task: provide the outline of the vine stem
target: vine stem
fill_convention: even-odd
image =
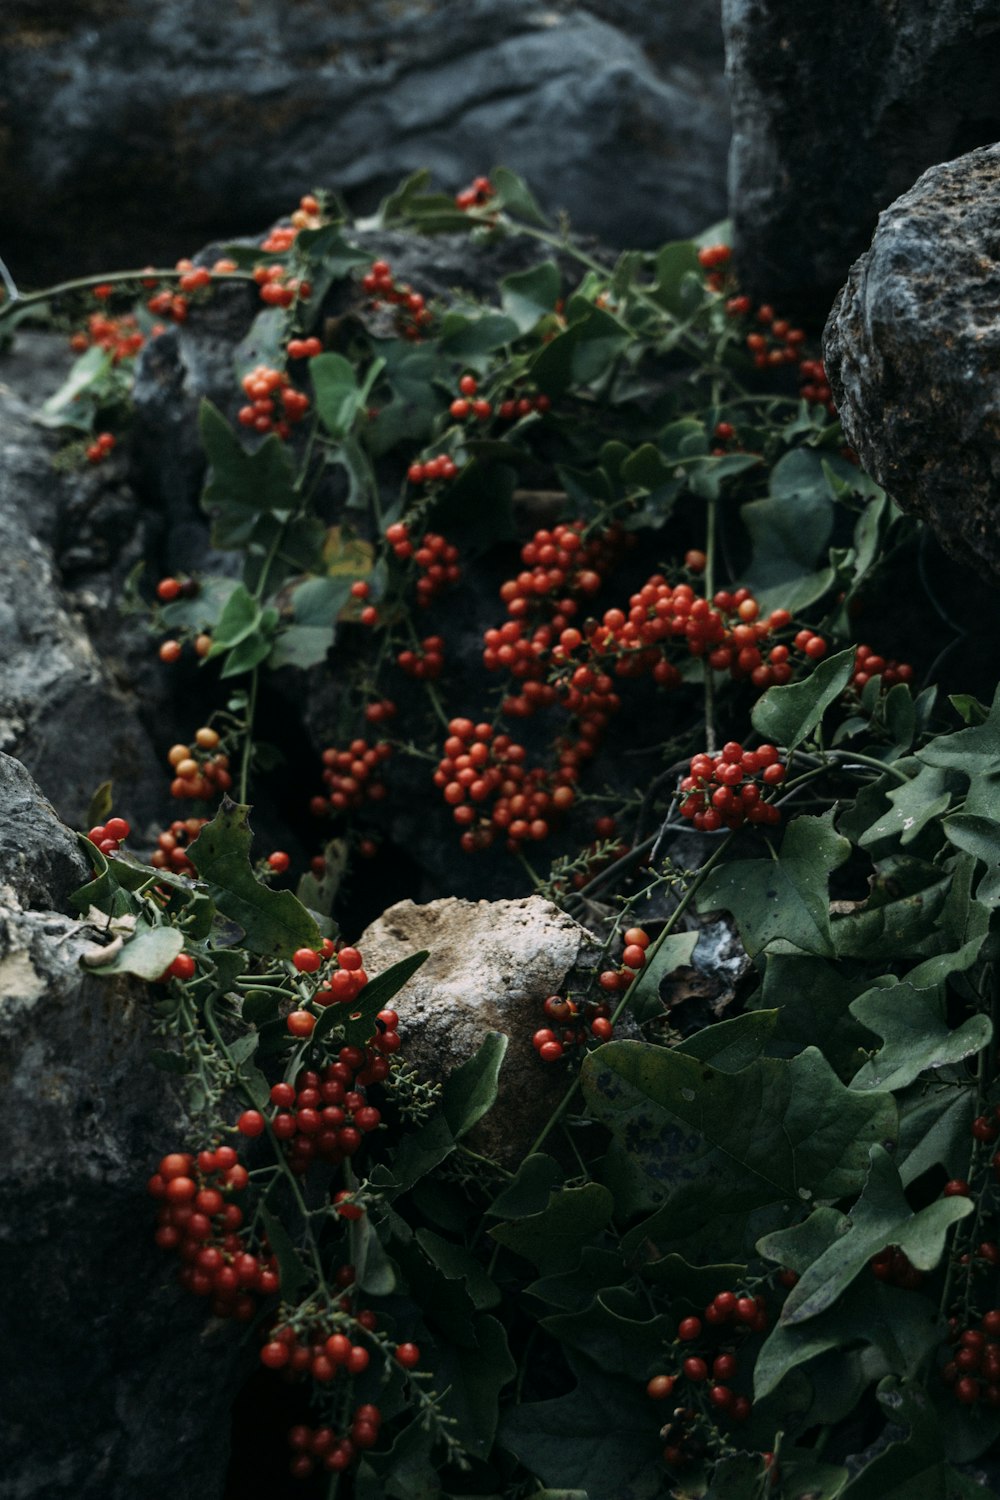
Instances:
[[[709,873],[719,861],[736,835],[731,831],[698,872],[666,923],[663,930],[647,950],[646,964],[634,976],[610,1018],[613,1027],[630,1002],[633,991],[641,979],[645,970],[688,907]],[[581,1075],[578,1074],[526,1154],[533,1155],[538,1151],[553,1128],[562,1118],[580,1087]]]
[[[253,667],[244,724],[244,740],[240,774],[239,797],[240,803],[245,805],[247,801],[250,765],[252,757],[253,739],[253,724],[255,715],[259,674],[259,667]]]
[[[8,290],[11,299],[0,308],[0,321],[11,314],[15,307],[21,309],[46,302],[55,297],[103,285],[112,285],[147,280],[178,280],[186,273],[175,268],[167,269],[149,268],[100,274],[72,279],[33,293],[20,293],[13,281],[7,268],[0,261],[0,276]],[[232,271],[220,274],[217,281],[252,282],[251,272]]]

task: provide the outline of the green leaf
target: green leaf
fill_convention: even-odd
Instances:
[[[775,1030],[779,1013],[777,1009],[753,1011],[706,1026],[682,1042],[675,1050],[682,1055],[693,1057],[725,1072],[737,1072],[762,1055]]]
[[[932,1082],[912,1090],[900,1102],[900,1136],[897,1160],[903,1185],[907,1187],[926,1171],[935,1166],[941,1166],[949,1179],[964,1178],[968,1172],[971,1149],[971,1126],[976,1110],[975,1082],[971,1081],[964,1087]]]
[[[918,1270],[932,1271],[942,1259],[951,1226],[975,1210],[971,1200],[959,1197],[942,1198],[915,1212],[910,1208],[903,1191],[898,1170],[882,1145],[871,1148],[869,1174],[861,1195],[845,1221],[845,1230],[805,1269],[786,1300],[779,1321],[784,1326],[805,1322],[829,1308],[876,1254],[889,1245],[899,1246]],[[758,1248],[770,1258],[781,1257],[781,1234],[776,1234],[761,1242]]]
[[[525,1287],[525,1294],[553,1307],[569,1311],[579,1311],[588,1305],[599,1290],[618,1285],[628,1278],[629,1272],[619,1252],[585,1245],[579,1266],[572,1271],[539,1278]]]
[[[503,166],[497,166],[490,172],[490,179],[495,191],[495,201],[515,217],[538,227],[546,227],[549,223],[524,180],[517,174]]]
[[[906,1439],[892,1441],[864,1466],[843,1492],[843,1500],[976,1500],[977,1495],[988,1500],[992,1492],[951,1468],[945,1456],[945,1443],[940,1424],[925,1387],[915,1382],[902,1383],[889,1376],[879,1384],[878,1398],[893,1429],[908,1429]]]
[[[519,1219],[540,1213],[546,1207],[553,1189],[562,1181],[563,1173],[554,1159],[544,1153],[529,1154],[523,1161],[514,1177],[496,1197],[487,1212],[496,1217]]]
[[[839,966],[818,958],[791,954],[769,953],[767,957],[763,984],[757,1004],[777,1009],[776,1038],[799,1048],[817,1045],[844,1082],[853,1077],[862,1060],[861,1049],[871,1047],[874,1039],[850,1014],[850,1002],[872,985],[870,979],[863,976],[848,977]]]
[[[464,1246],[443,1238],[427,1228],[417,1228],[416,1240],[428,1258],[447,1279],[463,1282],[467,1294],[477,1310],[485,1310],[496,1306],[501,1300],[500,1291],[478,1259]]]
[[[761,1400],[772,1393],[792,1371],[830,1351],[838,1351],[842,1364],[845,1353],[853,1347],[879,1351],[880,1360],[868,1355],[868,1368],[876,1374],[889,1372],[903,1376],[915,1374],[945,1336],[945,1325],[933,1303],[913,1292],[880,1284],[868,1271],[837,1300],[836,1304],[803,1325],[775,1324],[759,1353],[754,1368],[754,1399]]]
[[[892,809],[883,813],[856,840],[862,847],[872,849],[886,840],[898,840],[902,847],[912,843],[929,823],[941,817],[950,805],[954,773],[944,769],[922,765],[915,776],[904,784],[885,785],[885,795]]]
[[[806,953],[831,958],[836,954],[829,914],[828,876],[850,856],[851,844],[833,830],[833,810],[818,817],[801,816],[789,823],[778,858],[734,861],[709,873],[695,901],[699,912],[724,909],[733,914],[746,950],[752,958],[779,939]]]
[[[654,1374],[662,1363],[664,1346],[673,1342],[677,1319],[663,1314],[650,1316],[648,1300],[622,1287],[611,1287],[598,1293],[588,1307],[576,1311],[553,1314],[540,1319],[541,1326],[564,1346],[578,1350],[606,1372],[634,1377]]]
[[[529,333],[541,319],[552,312],[560,295],[561,277],[557,265],[551,259],[522,272],[513,273],[502,279],[500,285],[502,309],[508,318],[513,320],[521,334]]]
[[[220,679],[228,679],[248,672],[265,660],[270,655],[280,619],[275,609],[268,609],[262,612],[256,629],[229,650],[220,672]]]
[[[699,937],[698,930],[687,932],[670,933],[661,943],[647,965],[642,970],[629,998],[629,1009],[640,1023],[663,1013],[663,1007],[659,993],[661,982],[678,968],[689,965]]]
[[[452,310],[442,320],[439,337],[439,346],[443,352],[456,357],[470,357],[489,354],[510,344],[520,335],[519,325],[511,318],[494,311],[486,311],[473,318]]]
[[[972,814],[956,814],[943,822],[944,832],[951,843],[986,866],[986,870],[979,882],[975,894],[975,900],[992,910],[1000,903],[1000,824],[992,819]]]
[[[248,1023],[258,1027],[276,1018],[278,1009],[278,996],[271,992],[260,990],[250,990],[242,998],[240,1014],[242,1019]]]
[[[245,639],[256,630],[261,616],[261,607],[242,584],[237,584],[230,594],[213,633],[213,645],[208,657],[216,656]]]
[[[704,274],[698,260],[697,246],[692,241],[678,241],[665,244],[657,253],[655,259],[655,284],[651,294],[660,305],[679,318],[683,318],[692,310],[690,277],[696,277],[698,282],[698,298],[694,305],[698,305],[703,295]]]
[[[176,928],[167,926],[155,927],[139,926],[110,963],[88,967],[88,972],[102,976],[130,974],[149,981],[157,980],[184,948],[184,935]]]
[[[349,1043],[358,1038],[363,1042],[369,1040],[375,1029],[375,1018],[378,1012],[386,1007],[428,957],[428,950],[422,950],[400,960],[367,982],[349,1004],[335,1004],[326,1007],[317,1021],[311,1036],[312,1044],[320,1043],[335,1027],[344,1027]]]
[[[752,725],[764,739],[792,749],[807,739],[821,722],[826,709],[838,699],[851,679],[855,665],[855,649],[851,648],[819,663],[804,681],[769,688],[756,703],[751,716]]]
[[[633,338],[629,330],[609,313],[591,304],[586,304],[585,313],[562,333],[542,347],[531,363],[530,371],[540,390],[551,395],[560,395],[572,385],[585,386],[598,382],[608,371]]]
[[[639,1386],[632,1381],[610,1376],[579,1355],[569,1354],[569,1365],[578,1382],[573,1392],[548,1401],[521,1404],[506,1413],[501,1421],[500,1440],[528,1469],[550,1487],[580,1488],[587,1495],[605,1500],[659,1500],[663,1493],[661,1443],[655,1418],[651,1420]]]
[[[294,490],[294,462],[284,443],[272,432],[253,453],[246,451],[222,414],[210,401],[202,400],[199,419],[200,432],[210,467],[202,498],[202,506],[213,519],[212,544],[223,549],[240,550],[246,547],[262,517],[293,510],[297,502]]]
[[[741,516],[753,544],[753,556],[746,580],[765,610],[781,606],[797,612],[820,598],[833,583],[833,570],[823,564],[833,534],[834,504],[819,453],[813,448],[796,448],[787,453],[772,469],[768,497],[742,506]]]
[[[287,1230],[281,1220],[262,1203],[258,1210],[269,1244],[278,1262],[281,1298],[293,1307],[298,1300],[299,1294],[309,1283],[310,1277]]]
[[[241,585],[234,579],[210,575],[199,580],[197,593],[190,599],[181,598],[161,608],[161,619],[168,629],[186,628],[196,631],[214,631],[230,595]]]
[[[517,1366],[508,1348],[505,1330],[497,1319],[486,1315],[476,1318],[474,1326],[475,1348],[452,1347],[435,1369],[436,1383],[448,1389],[442,1400],[444,1411],[458,1421],[457,1436],[469,1453],[480,1459],[488,1458],[495,1437],[499,1416],[500,1390],[517,1376]]]
[[[850,1012],[867,1028],[883,1039],[883,1044],[877,1055],[864,1064],[850,1084],[853,1090],[899,1091],[909,1085],[922,1073],[958,1063],[979,1053],[992,1039],[992,1023],[987,1015],[972,1015],[955,1029],[949,1028],[943,994],[938,986],[920,989],[905,981],[868,990],[851,1003]]]
[[[588,1108],[626,1147],[648,1180],[651,1194],[639,1208],[658,1201],[663,1206],[625,1241],[627,1246],[662,1236],[675,1246],[708,1239],[710,1254],[741,1255],[748,1218],[763,1206],[786,1203],[798,1208],[814,1199],[837,1198],[858,1190],[867,1169],[870,1145],[896,1138],[896,1110],[891,1096],[862,1096],[845,1089],[817,1049],[810,1048],[792,1059],[760,1058],[736,1073],[723,1072],[695,1058],[638,1041],[610,1042],[584,1059],[581,1077]]]
[[[401,1144],[394,1150],[387,1169],[377,1168],[371,1177],[390,1200],[408,1190],[450,1155],[456,1144],[447,1123],[441,1115],[437,1115],[415,1132],[403,1136]]]
[[[249,808],[225,798],[213,820],[203,828],[187,852],[199,875],[207,884],[218,910],[243,929],[245,946],[254,953],[287,958],[300,946],[319,948],[321,939],[315,921],[290,891],[270,889],[255,877],[250,858],[253,836],[248,823]]]
[[[445,1083],[442,1100],[442,1110],[455,1139],[460,1139],[492,1108],[497,1099],[499,1074],[510,1038],[501,1033],[489,1032],[473,1056],[451,1073]]]
[[[92,345],[73,364],[66,379],[56,392],[46,400],[33,419],[39,425],[50,428],[72,428],[84,431],[90,430],[94,413],[94,400],[85,403],[80,399],[111,372],[113,364],[112,354],[97,345]]]
[[[283,630],[277,637],[269,652],[268,665],[273,671],[288,666],[306,669],[324,662],[335,641],[336,634],[334,626],[315,626],[293,625]]]
[[[545,1210],[521,1219],[494,1226],[489,1232],[495,1240],[531,1262],[544,1274],[574,1267],[579,1261],[584,1243],[600,1233],[610,1221],[614,1206],[611,1193],[602,1185],[592,1182],[583,1186],[553,1190]]]
[[[354,368],[347,359],[337,353],[325,353],[311,359],[309,363],[310,376],[313,386],[317,413],[328,434],[335,439],[342,440],[352,428],[359,410],[362,394],[357,381]]]
[[[395,1290],[397,1285],[395,1272],[367,1212],[362,1217],[349,1223],[350,1259],[355,1268],[356,1282],[361,1289],[374,1296],[388,1296]]]

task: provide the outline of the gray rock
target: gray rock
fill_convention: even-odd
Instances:
[[[11,387],[20,388],[23,359],[17,354],[4,357],[0,390],[0,698],[0,749],[22,760],[67,821],[82,828],[92,792],[109,777],[115,782],[116,809],[139,825],[152,819],[162,808],[164,774],[141,718],[135,688],[137,673],[129,655],[153,657],[151,643],[119,620],[116,608],[124,575],[141,553],[141,520],[117,460],[104,473],[62,474],[52,468],[53,438],[31,423],[30,410]],[[29,359],[24,383],[34,383]]]
[[[401,1055],[425,1078],[440,1080],[473,1055],[488,1031],[500,1031],[509,1037],[497,1104],[469,1137],[476,1149],[516,1167],[566,1090],[563,1067],[546,1068],[538,1059],[530,1040],[536,1030],[546,1024],[542,1008],[546,996],[580,986],[580,966],[599,951],[591,934],[549,902],[535,896],[518,900],[473,902],[449,898],[421,906],[407,900],[396,904],[370,925],[358,941],[368,971],[376,974],[400,959],[426,947],[430,956],[392,1003],[400,1016]]]
[[[1000,68],[1000,10],[995,0],[844,0],[837,5],[805,6],[792,0],[722,0],[733,122],[730,191],[740,272],[749,289],[793,313],[823,318],[851,263],[866,248],[878,214],[930,166],[1000,138],[1000,114],[996,82]]]
[[[126,978],[97,979],[80,969],[79,956],[93,943],[94,931],[54,911],[29,909],[61,900],[83,871],[71,839],[18,764],[0,756],[0,1079],[6,1102],[4,1148],[0,1162],[0,1343],[6,1356],[0,1382],[0,1498],[14,1500],[198,1500],[221,1494],[226,1459],[229,1408],[243,1357],[231,1331],[205,1321],[205,1309],[171,1281],[168,1258],[152,1243],[154,1215],[144,1182],[161,1154],[182,1139],[182,1119],[170,1086],[148,1063],[151,1032],[141,984]],[[29,868],[11,852],[16,837],[22,837]]]
[[[65,907],[69,896],[87,877],[87,866],[72,834],[58,818],[53,807],[46,801],[24,766],[11,756],[0,753],[0,808],[4,809],[0,829],[0,883],[14,892],[18,902],[27,907],[60,909]]]
[[[1000,578],[1000,323],[1000,245],[996,231],[1000,209],[1000,146],[993,146],[931,169],[881,217],[870,251],[857,262],[835,304],[826,330],[825,357],[843,426],[862,463],[903,508],[927,520],[948,552],[968,564],[974,577]]]
[[[292,206],[297,195],[318,185],[335,187],[366,212],[406,172],[427,165],[449,192],[500,161],[529,177],[549,208],[565,208],[580,227],[621,243],[650,244],[695,231],[724,214],[728,115],[716,0],[657,8],[629,0],[371,0],[367,5],[261,0],[251,6],[205,7],[196,0],[82,1],[56,9],[33,0],[8,0],[0,58],[0,212],[10,261],[20,276],[35,283],[75,270],[173,259],[216,233],[247,232]]]

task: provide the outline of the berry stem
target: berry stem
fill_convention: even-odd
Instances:
[[[185,273],[174,268],[164,269],[150,268],[93,275],[69,280],[32,293],[19,293],[5,266],[0,274],[9,291],[13,286],[13,293],[10,300],[0,308],[0,322],[10,315],[16,306],[21,309],[46,302],[55,297],[81,290],[88,290],[96,286],[121,284],[146,280],[179,280]],[[252,275],[248,272],[232,271],[220,276],[218,280],[252,282]]]
[[[673,931],[707,876],[724,854],[736,835],[732,830],[719,845],[699,871],[669,917],[662,931],[646,951],[646,962],[641,970],[637,970],[610,1018],[611,1026],[615,1024],[629,1004],[633,990],[666,939]],[[578,1073],[568,1090],[525,1155],[533,1155],[538,1151],[553,1128],[562,1118],[580,1087],[580,1076]]]

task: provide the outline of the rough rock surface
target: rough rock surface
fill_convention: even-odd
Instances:
[[[1000,279],[1000,144],[931,169],[881,217],[870,251],[856,263],[834,306],[826,331],[825,356],[844,429],[864,465],[902,506],[929,521],[945,549],[968,564],[973,575],[1000,581]]]
[[[722,0],[733,115],[730,192],[741,274],[751,289],[792,312],[823,318],[854,259],[866,248],[878,214],[930,166],[1000,139],[1000,10],[994,0],[844,0],[834,5],[803,5],[795,0]]]
[[[197,0],[78,0],[59,7],[36,0],[6,0],[0,32],[0,217],[5,227],[5,253],[19,277],[36,283],[78,270],[173,259],[221,231],[250,230],[288,208],[290,200],[318,185],[334,187],[367,212],[403,174],[425,165],[452,192],[498,161],[526,174],[552,209],[565,208],[581,227],[620,243],[650,244],[696,231],[723,215],[729,125],[717,0],[658,6],[630,0],[372,0],[332,5],[323,0],[206,6]]]
[[[566,1089],[561,1069],[547,1073],[539,1064],[530,1039],[544,1021],[542,1005],[547,995],[565,991],[588,949],[597,954],[590,934],[552,904],[536,896],[518,900],[473,902],[447,898],[421,906],[406,900],[391,907],[364,932],[358,943],[369,971],[375,973],[425,947],[431,954],[393,1003],[400,1015],[401,1054],[427,1078],[444,1078],[473,1054],[488,1031],[500,1031],[511,1039],[501,1072],[499,1101],[472,1136],[478,1148],[502,1161],[518,1163]]]
[[[39,378],[30,361],[14,353],[0,363],[0,679],[0,749],[21,758],[69,823],[82,826],[92,791],[109,777],[114,781],[119,810],[139,824],[153,816],[162,798],[163,773],[139,713],[136,685],[143,675],[138,660],[127,659],[136,648],[151,656],[149,645],[133,628],[122,630],[116,608],[123,577],[142,552],[139,514],[117,459],[104,473],[62,474],[52,470],[53,437],[31,423],[31,405],[23,398]],[[55,376],[48,390],[59,384],[58,363],[43,344],[29,345],[43,367]]]
[[[228,1411],[242,1356],[228,1329],[206,1323],[204,1308],[169,1281],[166,1258],[152,1244],[150,1204],[143,1187],[152,1163],[179,1138],[178,1108],[168,1083],[148,1063],[150,1036],[140,985],[126,978],[98,979],[80,970],[79,955],[95,941],[93,931],[45,906],[61,902],[86,873],[69,834],[18,763],[0,756],[0,1081],[5,1097],[4,1149],[0,1161],[0,1345],[6,1353],[0,1383],[0,1497],[13,1500],[198,1500],[220,1494],[227,1453]]]

